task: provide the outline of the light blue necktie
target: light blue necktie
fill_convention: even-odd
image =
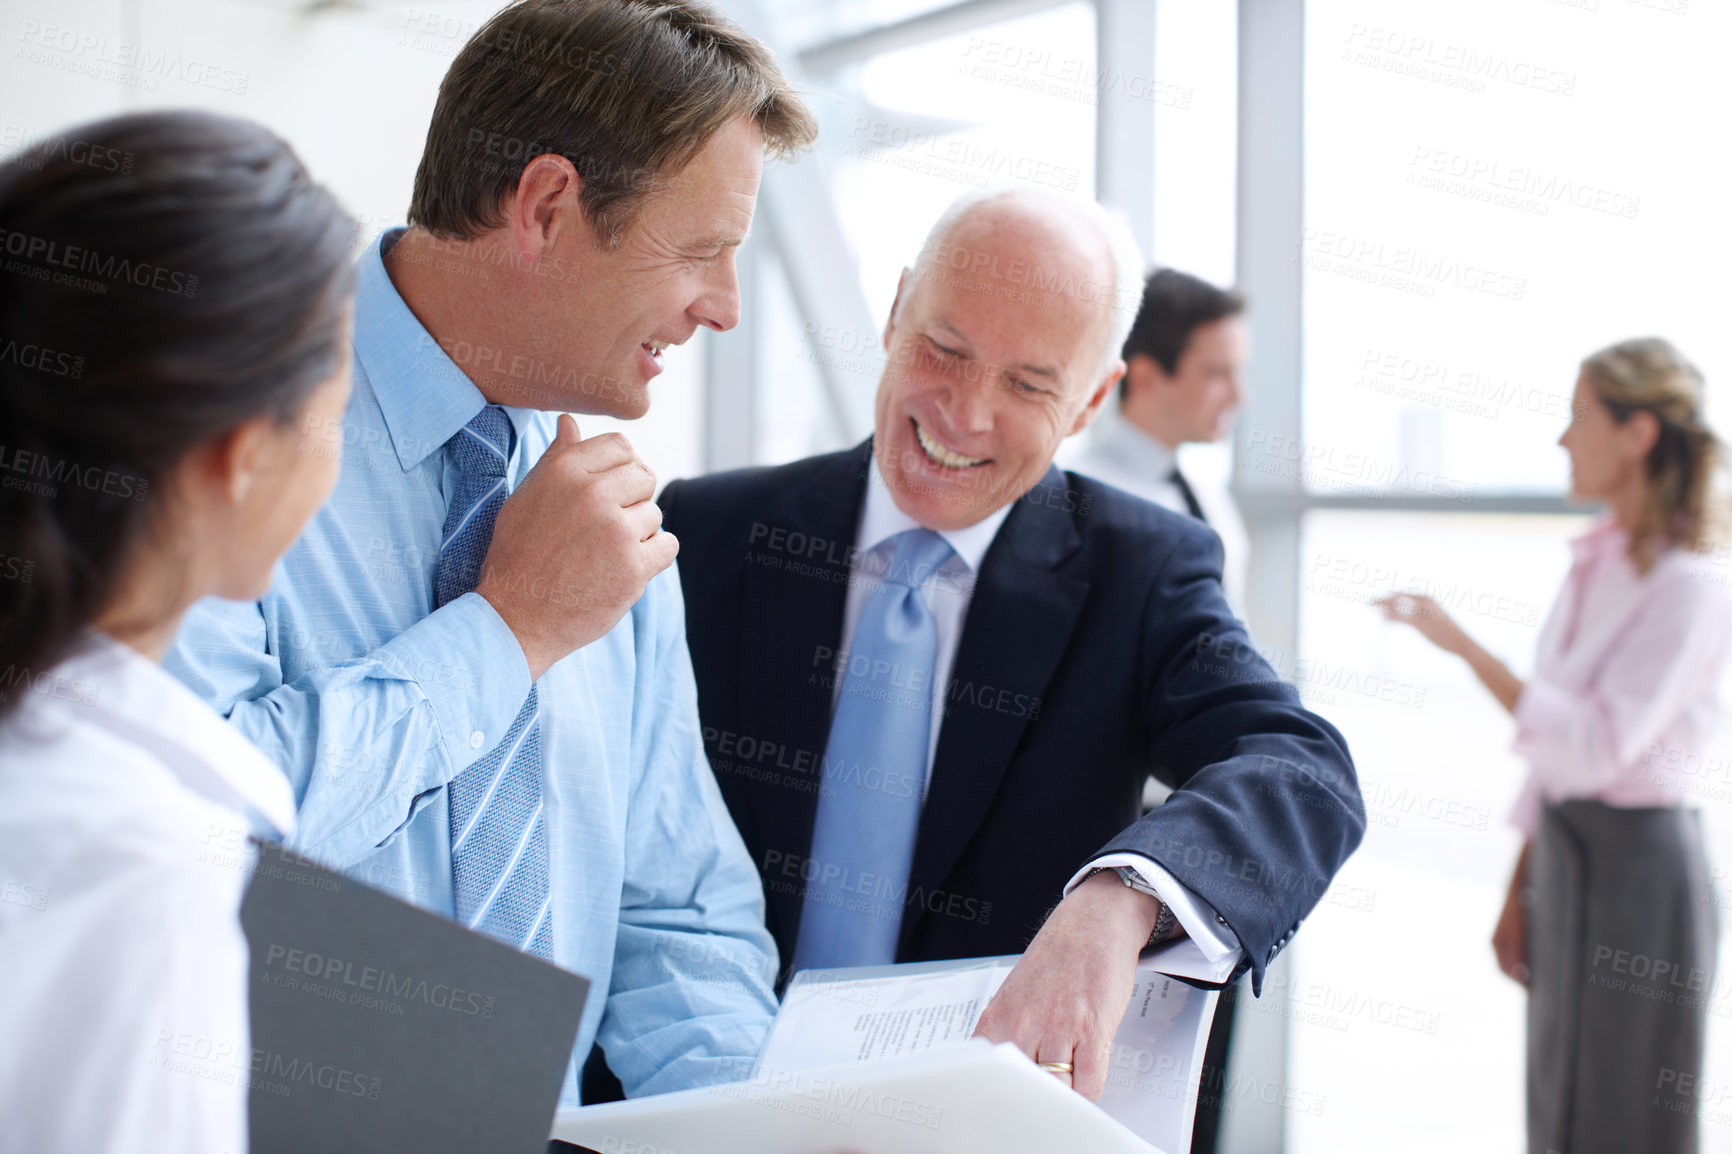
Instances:
[[[917,529],[898,534],[889,570],[866,604],[856,628],[825,753],[794,964],[797,970],[894,962],[925,786],[932,717],[932,682],[937,650],[936,625],[921,588],[953,553],[949,543],[931,530]]]
[[[532,955],[552,960],[549,861],[543,812],[538,694],[534,686],[501,743],[457,775],[448,786],[454,902],[458,922]],[[492,536],[495,519],[508,494],[506,475],[513,433],[508,415],[499,406],[487,406],[446,444],[461,477],[448,512],[434,583],[436,608],[475,589]]]

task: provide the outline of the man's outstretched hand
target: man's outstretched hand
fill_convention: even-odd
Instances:
[[[1125,886],[1115,871],[1107,870],[1086,880],[1059,904],[981,1016],[975,1033],[994,1042],[1013,1042],[1036,1062],[1073,1063],[1072,1087],[1093,1101],[1104,1091],[1112,1041],[1130,1001],[1139,954],[1152,932],[1161,906],[1156,898]]]

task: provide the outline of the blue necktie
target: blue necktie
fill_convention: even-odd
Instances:
[[[932,721],[932,682],[937,650],[935,622],[921,589],[953,552],[946,540],[928,529],[899,533],[889,569],[863,609],[853,640],[825,753],[794,964],[796,969],[882,964],[894,962],[924,792]]]
[[[454,902],[457,921],[495,939],[544,959],[552,960],[549,859],[542,809],[538,692],[534,686],[501,743],[457,775],[448,786]],[[461,477],[448,512],[434,583],[436,608],[474,589],[489,546],[496,517],[508,494],[506,475],[513,433],[509,418],[499,406],[487,406],[446,444]]]

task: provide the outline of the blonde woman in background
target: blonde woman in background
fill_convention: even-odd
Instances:
[[[1530,768],[1511,821],[1527,836],[1492,940],[1501,970],[1528,987],[1527,1115],[1530,1154],[1670,1154],[1697,1150],[1697,1097],[1717,925],[1697,811],[1683,809],[1679,776],[1665,768],[1698,753],[1716,718],[1717,689],[1732,628],[1732,608],[1722,587],[1703,577],[1698,554],[1707,547],[1707,504],[1719,443],[1702,420],[1703,378],[1667,341],[1651,338],[1620,342],[1585,359],[1575,389],[1572,421],[1558,442],[1570,454],[1572,498],[1604,504],[1605,515],[1573,545],[1574,564],[1539,637],[1535,674],[1525,684],[1425,596],[1393,595],[1379,602],[1388,618],[1408,623],[1439,647],[1461,657],[1517,722],[1516,748]]]

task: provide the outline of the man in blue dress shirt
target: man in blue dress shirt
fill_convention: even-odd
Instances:
[[[642,1095],[745,1077],[774,1013],[775,946],[763,926],[763,891],[704,760],[671,535],[660,532],[652,475],[618,434],[582,440],[569,411],[640,417],[666,347],[739,319],[733,254],[750,227],[764,155],[804,148],[816,129],[766,49],[700,2],[660,8],[617,0],[522,0],[496,15],[459,54],[439,91],[406,228],[388,231],[361,257],[354,334],[354,394],[341,427],[304,429],[306,451],[343,454],[339,488],[288,556],[263,602],[207,602],[190,614],[169,665],[284,769],[300,807],[294,849],[591,979],[595,992],[583,1017],[561,1105],[578,1104],[580,1062],[598,1039],[627,1094]]]

